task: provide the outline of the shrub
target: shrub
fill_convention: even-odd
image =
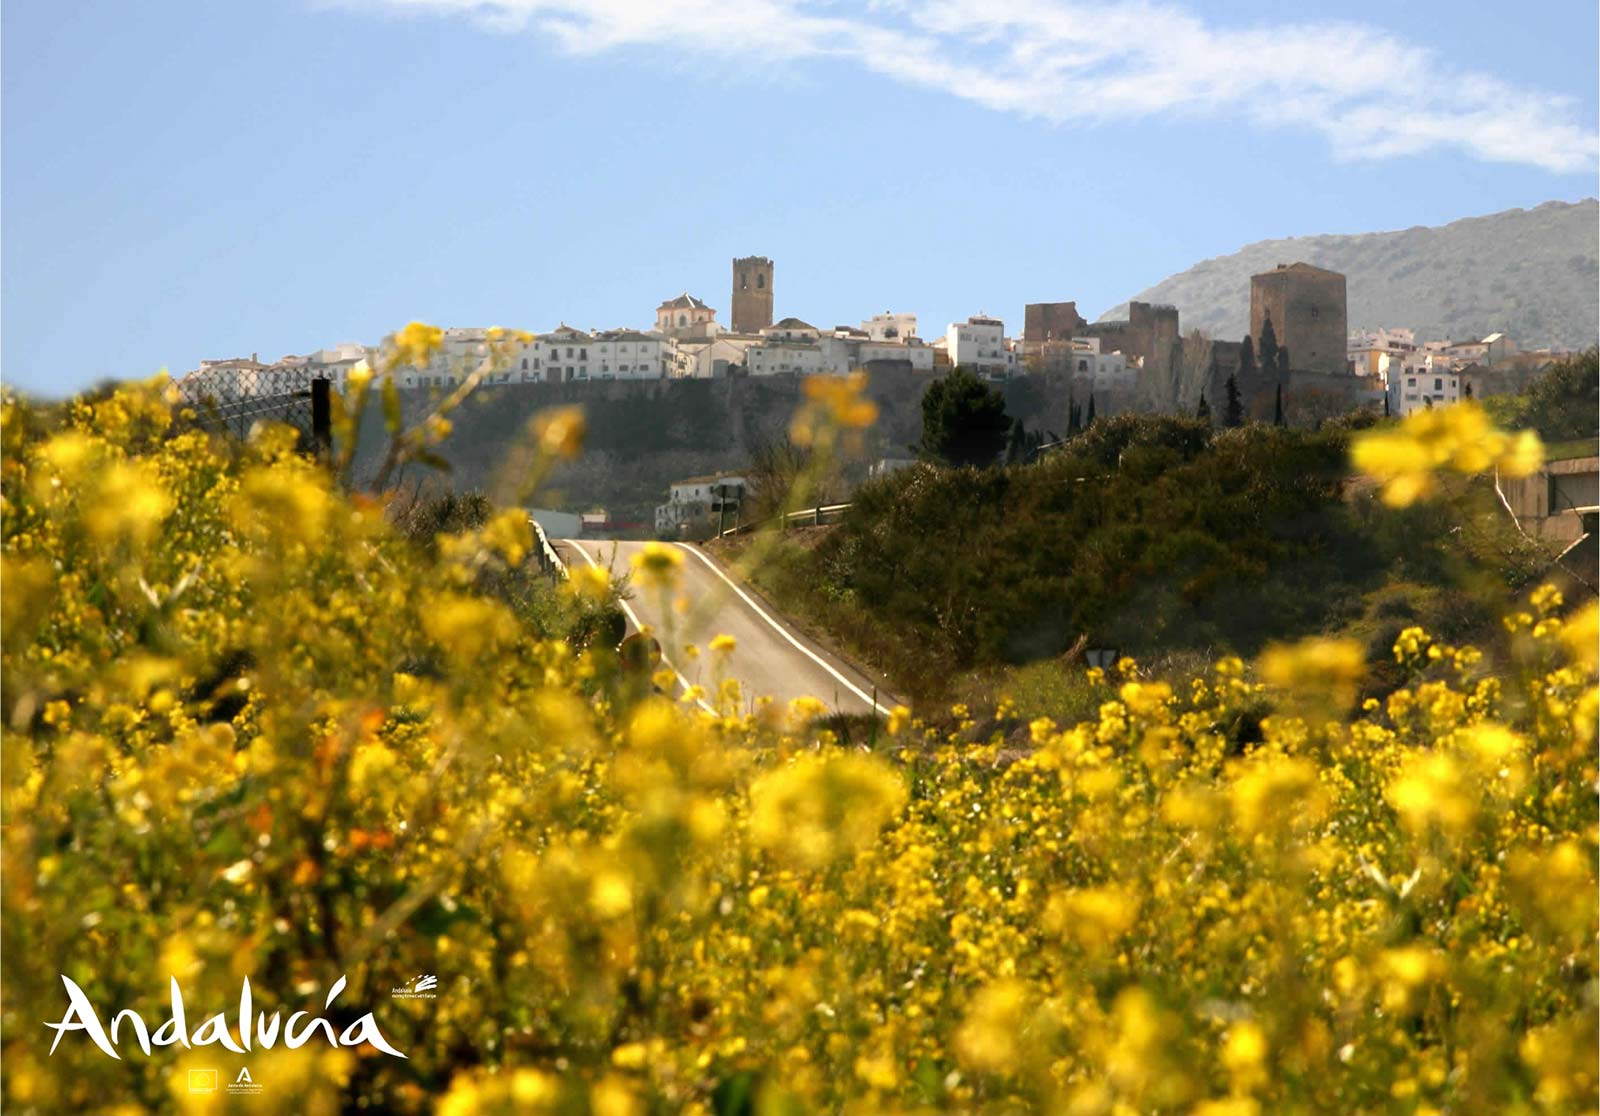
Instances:
[[[875,755],[844,747],[810,718],[818,703],[706,712],[641,688],[610,651],[518,615],[477,580],[482,568],[518,568],[529,540],[504,513],[420,548],[398,535],[375,500],[350,498],[271,430],[246,447],[168,430],[158,394],[130,390],[53,415],[10,401],[3,415],[3,786],[4,1106],[7,1112],[192,1111],[187,1070],[251,1065],[273,1111],[635,1113],[681,1111],[1577,1112],[1591,1107],[1595,1085],[1595,608],[1574,613],[1543,589],[1508,619],[1508,667],[1487,678],[1475,653],[1406,628],[1392,651],[1406,683],[1385,701],[1348,707],[1361,656],[1323,642],[1274,650],[1269,687],[1223,656],[1178,687],[1146,677],[1133,662],[1057,708],[1077,724],[1030,716],[1026,749],[964,744],[972,711],[947,735],[896,711]],[[204,1045],[141,1055],[124,1027],[120,1061],[44,1024],[63,1017],[65,975],[99,1008],[164,1018],[169,978],[180,982],[193,1020],[232,1005],[249,977],[258,1011],[328,1009],[339,1028],[367,1010],[405,1059],[314,1042],[237,1057]],[[905,491],[958,496],[973,480],[922,473]],[[389,997],[418,974],[437,975],[437,1000]],[[602,578],[583,576],[556,597],[606,596]],[[982,629],[952,598],[933,614]],[[973,517],[989,528],[1002,516],[974,501]]]

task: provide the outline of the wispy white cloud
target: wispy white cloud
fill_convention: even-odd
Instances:
[[[457,15],[495,32],[537,32],[572,54],[597,54],[629,46],[661,46],[687,56],[771,65],[838,57],[895,80],[940,91],[1000,111],[1063,124],[1106,124],[1161,116],[1308,131],[1322,136],[1340,160],[1374,160],[1452,149],[1481,160],[1536,166],[1556,173],[1593,168],[1600,150],[1595,131],[1576,121],[1572,99],[1517,86],[1373,26],[1340,21],[1288,21],[1237,28],[1216,26],[1177,4],[1118,0],[870,0],[860,5],[814,0],[346,0],[361,7]]]

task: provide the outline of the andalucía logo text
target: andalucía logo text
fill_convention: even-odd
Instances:
[[[202,1046],[216,1044],[241,1055],[252,1048],[252,1041],[262,1049],[270,1049],[277,1043],[280,1027],[280,1012],[269,1016],[254,1013],[251,986],[247,977],[243,982],[237,1022],[237,1040],[229,1029],[225,1013],[220,1012],[207,1019],[192,1033],[187,1028],[184,1000],[176,977],[171,978],[171,1015],[152,1034],[140,1014],[125,1008],[110,1019],[109,1036],[88,996],[74,981],[62,974],[68,997],[68,1009],[61,1022],[44,1024],[57,1032],[50,1052],[52,1056],[66,1031],[85,1031],[98,1048],[113,1059],[121,1059],[117,1051],[120,1030],[126,1023],[146,1057],[152,1054],[152,1046]],[[320,1030],[329,1045],[352,1047],[367,1044],[390,1056],[407,1058],[383,1037],[372,1012],[367,1012],[337,1035],[330,1021],[302,1010],[292,1013],[282,1028],[285,1047],[295,1050],[309,1041]],[[347,984],[342,975],[327,994],[323,1008],[328,1010]]]

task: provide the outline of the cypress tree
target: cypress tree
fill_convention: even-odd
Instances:
[[[1210,407],[1203,391],[1202,391],[1197,411],[1197,417],[1203,419],[1209,420],[1211,416],[1211,412]]]
[[[1264,316],[1264,320],[1256,354],[1263,372],[1271,373],[1279,369],[1278,344],[1269,311]]]
[[[1018,464],[1026,459],[1028,442],[1027,433],[1021,419],[1014,419],[1009,435],[1006,450],[1006,463],[1011,464]]]
[[[1289,350],[1285,347],[1279,347],[1277,357],[1277,371],[1280,381],[1288,375],[1289,369]]]
[[[1093,392],[1091,392],[1089,398],[1084,425],[1086,429],[1092,426],[1096,418],[1095,399]]]
[[[1282,386],[1280,382],[1276,387],[1274,415],[1274,425],[1280,427],[1285,425],[1283,409]]]
[[[1224,423],[1226,427],[1237,427],[1243,424],[1243,413],[1242,400],[1236,376],[1230,375],[1225,383],[1226,397]]]
[[[1254,372],[1256,367],[1254,344],[1252,339],[1248,334],[1240,344],[1240,356],[1239,371],[1241,375],[1248,375]]]

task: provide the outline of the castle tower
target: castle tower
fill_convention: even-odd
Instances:
[[[773,323],[773,261],[765,257],[754,256],[733,259],[731,332],[753,334]]]
[[[1335,373],[1347,371],[1347,327],[1346,276],[1298,261],[1251,277],[1251,336],[1259,339],[1266,316],[1270,314],[1278,344],[1288,349],[1291,369]]]

